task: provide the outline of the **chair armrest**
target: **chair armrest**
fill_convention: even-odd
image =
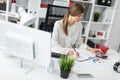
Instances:
[[[58,58],[62,57],[60,56],[63,55],[65,54],[62,54],[54,52],[51,52],[51,57]]]

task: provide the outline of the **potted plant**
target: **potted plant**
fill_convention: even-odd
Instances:
[[[74,58],[68,56],[62,55],[60,58],[60,76],[63,78],[68,78],[70,72],[72,67],[73,67],[74,63]]]
[[[96,21],[97,22],[100,16],[100,13],[99,12],[95,12],[94,15],[94,21]]]
[[[31,24],[27,27],[35,28],[35,24],[33,23],[34,24]]]

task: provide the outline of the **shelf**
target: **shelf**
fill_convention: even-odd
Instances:
[[[7,13],[0,13],[0,15],[5,16],[16,18],[20,18],[19,17],[18,13],[15,13],[9,12]]]
[[[92,2],[91,1],[87,1],[79,0],[72,0],[70,1],[78,2],[87,3],[91,3],[92,5]]]
[[[90,22],[93,24],[100,25],[111,25],[111,23],[99,22],[92,22],[94,21]]]
[[[5,13],[7,11],[1,10],[0,9],[0,13]]]
[[[82,34],[81,37],[86,37],[86,35]]]
[[[10,17],[19,18],[19,14],[17,13],[9,12],[8,15]]]
[[[88,39],[95,40],[109,40],[106,38],[102,38],[92,37],[88,37]]]
[[[105,6],[101,5],[97,5],[96,3],[95,7],[105,8],[109,8],[114,9],[114,7]]]

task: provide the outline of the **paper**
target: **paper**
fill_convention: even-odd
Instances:
[[[84,49],[79,49],[80,56],[77,58],[75,59],[78,61],[84,61],[92,59],[96,56],[91,52]]]

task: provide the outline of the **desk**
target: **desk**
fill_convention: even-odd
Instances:
[[[89,73],[93,75],[95,77],[93,78],[88,78],[91,80],[119,80],[120,78],[120,73],[118,73],[113,70],[113,66],[116,61],[120,60],[120,54],[119,54],[116,52],[112,50],[109,50],[107,54],[108,54],[108,59],[107,60],[103,60],[105,61],[101,63],[96,63],[88,61],[80,63],[76,63],[80,65],[77,65],[77,67],[75,71],[77,73],[82,73],[80,74],[85,73]],[[83,80],[89,80],[87,79],[80,79]]]
[[[92,62],[92,60],[83,62],[77,62],[74,67],[73,71],[75,72],[73,73],[71,73],[68,79],[69,80],[116,80],[120,79],[120,73],[118,73],[113,70],[113,66],[116,61],[120,60],[120,54],[113,50],[109,50],[107,54],[108,56],[109,57],[105,60],[102,60],[105,62],[97,63]],[[94,78],[79,78],[74,74],[76,73],[80,73],[82,74],[87,73],[92,74]],[[61,73],[57,72],[55,72],[51,74],[55,79],[53,80],[61,80],[60,76],[58,75]]]
[[[87,61],[85,62],[80,63],[82,62],[76,63],[79,64],[77,69],[73,69],[75,70],[74,72],[70,74],[68,79],[63,79],[60,77],[60,73],[59,70],[56,70],[52,73],[48,73],[45,68],[40,66],[41,65],[37,65],[33,63],[32,65],[34,69],[30,72],[26,74],[24,74],[20,72],[14,68],[11,69],[10,65],[12,65],[11,59],[2,58],[2,61],[0,57],[0,80],[120,80],[120,73],[118,73],[114,71],[113,70],[113,65],[116,61],[120,60],[120,54],[119,54],[116,52],[112,50],[109,50],[108,53],[109,57],[108,58],[103,64],[104,65],[99,64],[89,63]],[[81,73],[81,74],[85,73],[89,73],[93,75],[95,77],[93,78],[78,78],[75,73],[75,72],[77,73]]]

